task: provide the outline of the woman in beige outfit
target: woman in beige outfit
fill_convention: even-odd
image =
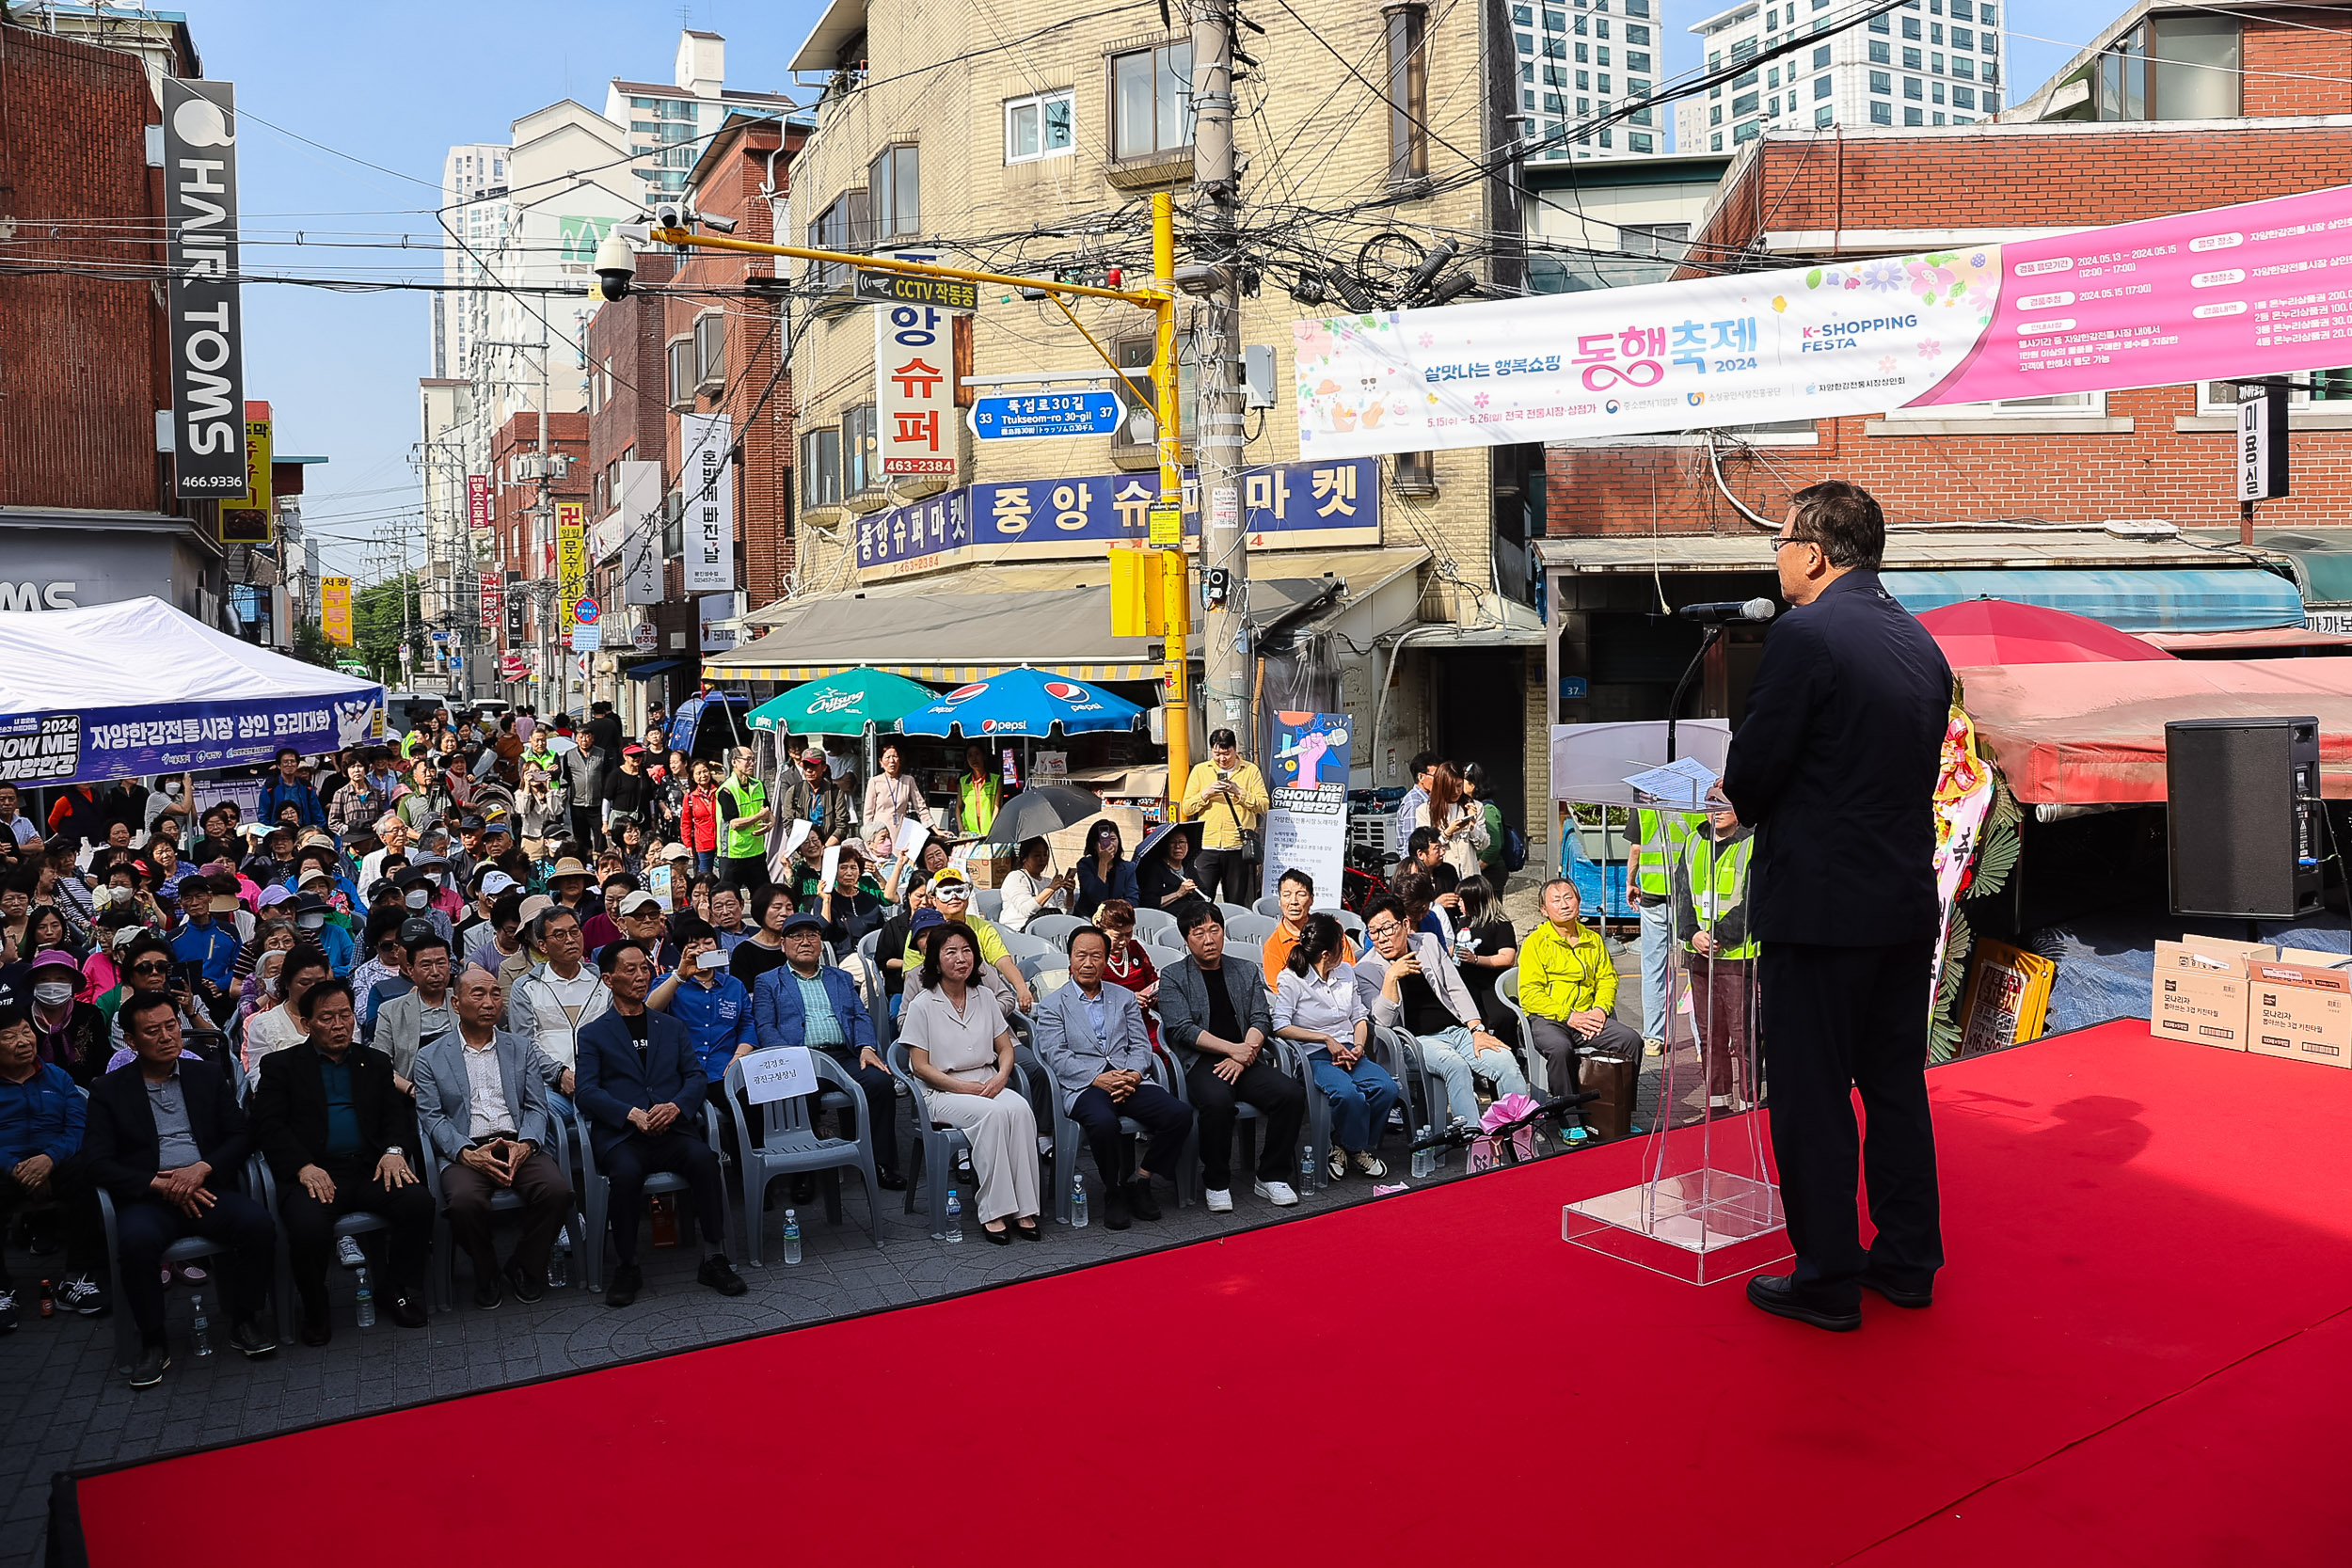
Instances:
[[[979,948],[970,927],[953,921],[932,933],[922,967],[921,985],[904,1004],[900,1033],[910,1049],[910,1067],[924,1087],[929,1115],[965,1132],[978,1181],[976,1208],[986,1240],[1008,1246],[1015,1233],[1030,1243],[1042,1240],[1036,1221],[1041,1209],[1036,1121],[1027,1101],[1012,1085],[1015,1069],[1013,1039],[989,992],[973,981]]]

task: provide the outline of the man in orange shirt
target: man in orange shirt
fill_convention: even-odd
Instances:
[[[1300,937],[1304,923],[1311,912],[1314,888],[1311,875],[1294,866],[1284,870],[1279,880],[1278,895],[1281,914],[1278,927],[1262,944],[1262,965],[1270,991],[1276,989],[1274,982],[1286,968],[1288,958]],[[1343,937],[1343,961],[1353,964],[1359,954],[1352,939]]]

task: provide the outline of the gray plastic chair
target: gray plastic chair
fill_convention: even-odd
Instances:
[[[914,1102],[914,1170],[907,1187],[902,1212],[913,1213],[919,1187],[930,1222],[930,1238],[943,1241],[946,1199],[960,1156],[969,1159],[969,1143],[961,1130],[931,1120],[922,1085],[911,1069],[911,1048],[901,1040],[891,1044],[885,1055],[891,1071],[906,1088]],[[1025,1076],[1017,1071],[1013,1079],[1017,1087],[1023,1084]]]
[[[1360,950],[1365,942],[1365,923],[1361,916],[1351,911],[1343,909],[1328,911],[1356,942]]]
[[[1258,911],[1240,904],[1219,900],[1215,905],[1229,926],[1236,919],[1255,917]]]
[[[1246,912],[1227,918],[1226,927],[1229,944],[1238,942],[1250,951],[1251,956],[1279,926],[1279,920],[1253,913]]]
[[[1058,956],[1061,950],[1058,943],[1046,938],[1027,933],[1000,928],[998,933],[1007,952],[1017,960],[1031,958]]]
[[[1270,894],[1258,899],[1252,907],[1253,913],[1279,919],[1280,914],[1279,898],[1278,894]]]
[[[97,1191],[110,1280],[118,1284],[123,1277],[116,1207],[109,1193],[102,1185]],[[140,1347],[139,1335],[127,1303],[118,1300],[113,1309],[115,1343],[119,1366],[126,1370],[135,1364]],[[228,1246],[197,1236],[171,1242],[161,1254],[162,1262],[167,1267],[228,1255]],[[247,1160],[243,1185],[245,1195],[262,1204],[277,1225],[274,1183],[258,1153]],[[282,1283],[274,1280],[272,1307],[281,1336],[290,1323]],[[213,1300],[222,1336],[233,1326],[227,1322],[223,1296],[215,1292]],[[167,1291],[165,1300],[167,1324],[170,1300]]]
[[[1068,934],[1090,924],[1088,920],[1073,914],[1046,913],[1034,917],[1026,929],[1026,934],[1051,943],[1057,951],[1065,951]]]
[[[1001,914],[1003,896],[1001,889],[989,888],[979,889],[975,888],[970,906],[972,911],[992,922],[996,922]]]
[[[760,1119],[759,1135],[755,1141],[741,1097],[745,1086],[740,1058],[728,1062],[723,1094],[737,1130],[739,1192],[746,1257],[753,1267],[763,1267],[764,1196],[771,1180],[808,1172],[825,1172],[824,1202],[829,1224],[841,1224],[839,1170],[853,1167],[866,1183],[871,1240],[880,1248],[878,1187],[872,1155],[872,1130],[859,1085],[841,1064],[819,1050],[809,1053],[820,1081],[846,1095],[858,1096],[857,1138],[819,1137],[812,1123],[812,1100],[830,1101],[832,1096],[801,1096],[752,1107]]]
[[[1176,1180],[1180,1207],[1190,1197],[1204,1199],[1205,1189],[1199,1154],[1200,1132],[1197,1117]],[[1279,1069],[1302,1083],[1311,1103],[1317,1095],[1291,1041],[1269,1039],[1266,1045]],[[1161,1047],[1168,1062],[1172,1091],[1189,1106],[1192,1102],[1187,1076],[1180,1069],[1173,1047]],[[1245,1128],[1263,1118],[1257,1108],[1245,1101],[1237,1101],[1235,1133],[1237,1140]],[[1256,1167],[1247,1144],[1255,1142],[1255,1129],[1235,1160],[1234,1170],[1246,1176]]]
[[[423,1176],[435,1204],[434,1249],[437,1265],[428,1271],[440,1310],[453,1310],[457,1303],[456,1289],[457,1253],[444,1211],[444,1196],[441,1185],[441,1164],[429,1149],[422,1155]],[[568,1176],[575,1164],[569,1148],[570,1124],[561,1111],[551,1108],[549,1117],[554,1136],[548,1152]],[[585,1259],[585,1222],[578,1208],[578,1192],[574,1192],[574,1205],[563,1227],[575,1260]],[[521,1210],[521,1199],[509,1189],[494,1192],[490,1205],[493,1215],[516,1212]]]
[[[1329,1185],[1328,1161],[1332,1146],[1332,1116],[1329,1099],[1315,1085],[1308,1067],[1306,1047],[1295,1041],[1283,1041],[1293,1054],[1307,1095],[1306,1137],[1312,1149],[1315,1167],[1313,1189],[1319,1191]],[[1406,1130],[1409,1142],[1413,1080],[1421,1075],[1417,1060],[1409,1063],[1396,1037],[1375,1026],[1366,1055],[1397,1081],[1401,1096],[1400,1104],[1409,1123]],[[1375,1129],[1373,1148],[1376,1151],[1386,1137],[1390,1127],[1385,1123]]]
[[[1531,1091],[1540,1100],[1548,1095],[1548,1066],[1535,1046],[1526,1014],[1520,1004],[1518,973],[1516,967],[1502,971],[1497,981],[1496,993],[1512,1013],[1517,1030],[1523,1071],[1531,1086]]]
[[[1176,918],[1165,910],[1138,907],[1136,911],[1136,933],[1140,940],[1150,942],[1156,933],[1164,932],[1171,936],[1176,934],[1178,927]]]
[[[592,1139],[583,1118],[577,1146],[580,1159],[580,1180],[576,1189],[585,1207],[587,1249],[583,1257],[583,1290],[603,1290],[609,1223],[610,1180],[598,1171]],[[641,1191],[647,1196],[691,1191],[686,1177],[667,1171],[649,1174]],[[707,1092],[703,1108],[705,1139],[724,1163],[725,1158],[720,1138],[718,1117]],[[724,1249],[724,1235],[709,1239]]]
[[[896,1036],[896,1021],[889,1015],[888,1001],[879,948],[880,928],[866,934],[856,946],[866,975],[860,986],[861,998],[875,1027],[879,1045],[885,1048]]]
[[[1138,932],[1143,942],[1156,953],[1164,953],[1178,958],[1187,956],[1189,950],[1177,931],[1172,928],[1154,928],[1147,932],[1138,926]]]

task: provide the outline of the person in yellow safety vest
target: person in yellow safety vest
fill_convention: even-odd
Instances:
[[[967,772],[958,780],[957,800],[960,831],[968,835],[986,835],[1002,805],[1002,783],[993,769],[988,750],[977,742],[968,745],[965,755]]]
[[[1648,1053],[1660,1054],[1667,1033],[1674,930],[1673,867],[1679,863],[1691,818],[1682,814],[1640,810],[1635,813],[1635,831],[1628,900],[1640,911],[1644,1037]]]
[[[1750,874],[1755,833],[1727,810],[1693,819],[1682,862],[1686,872],[1677,887],[1674,904],[1677,932],[1681,941],[1695,1027],[1706,1058],[1708,1104],[1717,1115],[1744,1109],[1753,1093],[1755,1064],[1749,1060],[1756,1004],[1755,973],[1758,944],[1749,929]]]

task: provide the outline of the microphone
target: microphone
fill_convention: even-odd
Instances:
[[[1675,611],[1678,617],[1705,624],[1719,624],[1730,622],[1766,622],[1774,615],[1776,608],[1772,599],[1761,596],[1742,602],[1716,602],[1687,605]]]

